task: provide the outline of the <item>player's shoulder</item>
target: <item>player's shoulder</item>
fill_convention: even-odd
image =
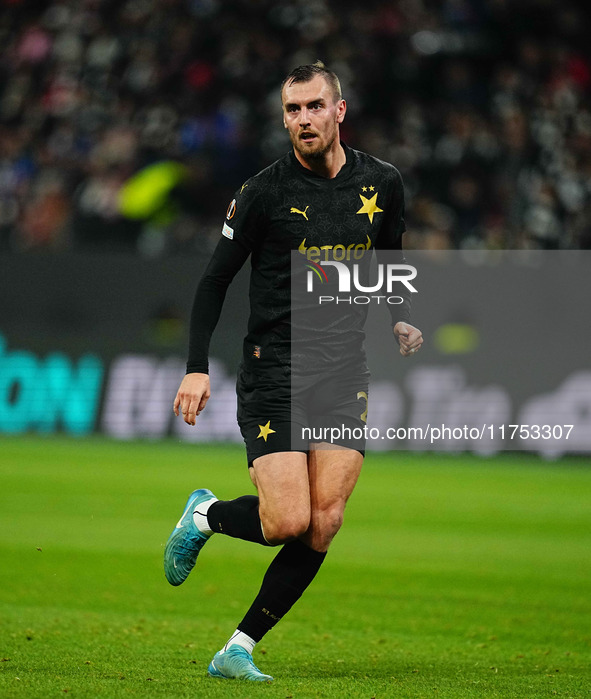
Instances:
[[[384,178],[396,186],[402,186],[402,177],[398,169],[391,163],[380,159],[363,151],[357,150],[350,148],[353,157],[355,162],[355,166],[369,175],[380,177],[383,181]]]
[[[268,191],[270,185],[276,183],[278,178],[288,170],[288,156],[280,158],[251,177],[242,184],[238,191],[239,194],[247,196],[251,198],[257,195],[261,195]]]
[[[228,210],[228,215],[231,214],[232,210],[237,208],[245,215],[248,211],[251,215],[257,213],[264,214],[269,196],[274,192],[281,177],[286,168],[286,158],[281,158],[244,181],[236,191],[233,199]]]

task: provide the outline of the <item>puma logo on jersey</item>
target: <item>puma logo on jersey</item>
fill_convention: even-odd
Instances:
[[[309,220],[306,212],[310,206],[306,206],[305,210],[303,211],[300,210],[294,207],[291,207],[290,212],[291,213],[296,213],[302,215],[307,221]]]

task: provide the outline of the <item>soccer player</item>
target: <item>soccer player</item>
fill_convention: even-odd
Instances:
[[[252,661],[253,646],[289,611],[315,577],[341,524],[345,506],[361,472],[365,443],[344,440],[333,449],[322,443],[292,445],[292,423],[302,426],[317,424],[320,419],[347,427],[363,427],[367,410],[368,375],[362,344],[365,309],[348,306],[327,329],[323,351],[315,352],[298,387],[299,397],[291,396],[292,347],[290,304],[291,251],[296,250],[312,265],[332,253],[335,260],[362,254],[373,248],[401,251],[404,228],[404,196],[400,175],[393,166],[347,146],[338,137],[346,111],[338,77],[320,62],[295,68],[282,83],[283,120],[294,149],[242,185],[228,209],[220,241],[198,286],[192,312],[187,370],[174,401],[174,413],[192,426],[210,398],[208,355],[210,338],[218,320],[228,285],[250,255],[250,317],[237,384],[239,425],[245,441],[250,476],[258,493],[227,501],[219,500],[206,488],[192,492],[179,521],[166,544],[164,559],[165,573],[171,585],[180,585],[189,575],[203,546],[216,532],[267,546],[283,545],[265,573],[259,593],[234,632],[208,666],[210,676],[269,682],[274,678],[261,672]],[[411,356],[422,346],[422,333],[409,323],[408,293],[401,305],[390,306],[393,331],[403,357]],[[340,381],[334,368],[348,366],[348,381]]]

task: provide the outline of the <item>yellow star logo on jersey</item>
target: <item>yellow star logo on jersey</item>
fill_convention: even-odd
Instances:
[[[240,193],[244,192],[242,191],[249,185],[246,183],[244,184],[243,184],[241,188]]]
[[[264,426],[262,425],[258,425],[260,429],[260,432],[256,439],[263,437],[264,441],[266,442],[269,435],[276,432],[276,431],[270,428],[270,419]]]
[[[376,192],[372,198],[368,199],[362,195],[359,195],[362,201],[363,205],[361,209],[355,213],[360,214],[367,214],[371,224],[373,222],[373,218],[374,214],[379,212],[383,212],[383,210],[377,206],[377,199],[378,193]]]

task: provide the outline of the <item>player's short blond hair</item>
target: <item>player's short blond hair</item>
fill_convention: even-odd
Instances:
[[[290,72],[283,81],[281,85],[281,94],[283,94],[283,88],[287,85],[289,86],[295,83],[305,83],[311,81],[314,77],[319,76],[323,77],[329,85],[333,94],[335,103],[343,98],[340,82],[338,77],[334,72],[327,68],[323,62],[319,60],[314,63],[299,66]]]

